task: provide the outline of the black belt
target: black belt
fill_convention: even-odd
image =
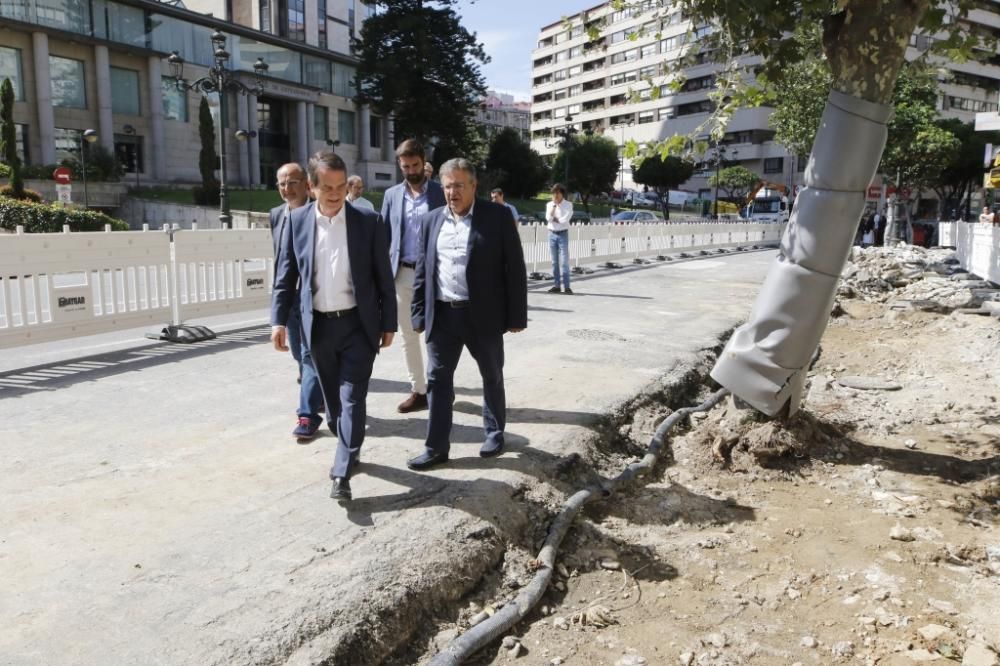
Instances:
[[[400,266],[412,269],[415,269],[416,265],[414,262],[409,262],[401,261],[399,262]]]
[[[467,300],[453,301],[446,301],[438,300],[437,303],[444,307],[448,307],[454,309],[461,309],[468,308],[471,302]]]
[[[326,312],[316,310],[312,310],[315,317],[328,318],[341,318],[357,311],[357,306],[346,309]]]
[[[557,234],[568,234],[568,229],[564,229],[566,230],[553,231],[555,230],[550,230],[550,233]]]

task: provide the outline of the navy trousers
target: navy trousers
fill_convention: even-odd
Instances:
[[[428,392],[429,414],[426,447],[430,454],[449,453],[453,418],[454,376],[464,345],[477,362],[482,380],[484,399],[482,411],[486,441],[495,444],[503,443],[506,413],[505,391],[503,377],[504,350],[502,333],[486,334],[476,331],[468,308],[456,309],[442,303],[436,303],[434,314],[434,323],[426,343],[428,359]]]
[[[312,357],[326,403],[328,416],[336,415],[335,431],[338,439],[334,462],[329,477],[349,477],[349,466],[351,458],[358,455],[364,440],[366,417],[366,402],[376,351],[364,333],[359,315],[356,310],[341,317],[329,318],[318,314],[314,316],[312,335]]]
[[[301,379],[299,402],[296,414],[300,417],[305,416],[317,425],[322,422],[322,418],[319,414],[323,402],[323,398],[315,368],[302,329],[302,322],[297,295],[290,311],[286,328],[288,335],[287,342],[292,354],[298,365]]]

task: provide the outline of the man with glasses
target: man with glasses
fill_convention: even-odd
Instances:
[[[350,175],[347,181],[348,187],[347,202],[356,208],[374,212],[374,208],[373,204],[362,196],[364,192],[363,179],[358,175]]]
[[[305,443],[314,439],[323,420],[319,413],[323,407],[323,397],[309,349],[305,344],[298,301],[298,292],[296,291],[287,324],[288,345],[297,364],[300,388],[299,405],[297,409],[297,423],[292,433],[299,443]],[[277,171],[277,183],[279,194],[285,203],[270,210],[270,223],[275,246],[275,266],[280,264],[280,254],[287,245],[287,237],[291,232],[291,211],[308,203],[308,183],[305,171],[298,163],[287,163]]]

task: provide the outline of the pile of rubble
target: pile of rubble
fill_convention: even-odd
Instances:
[[[1000,317],[1000,288],[965,271],[960,265],[954,251],[940,248],[929,249],[913,246],[854,248],[841,276],[842,280],[837,293],[838,298],[859,299],[870,302],[887,302],[891,309],[910,309],[946,313],[963,310]]]

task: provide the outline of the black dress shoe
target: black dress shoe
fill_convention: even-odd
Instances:
[[[330,497],[339,501],[348,501],[352,499],[352,493],[349,481],[349,479],[345,477],[334,477]]]
[[[407,467],[412,470],[419,471],[423,471],[448,462],[449,458],[447,453],[432,454],[425,452],[407,461]]]
[[[501,438],[500,442],[490,441],[485,442],[480,450],[480,456],[484,458],[490,458],[498,456],[503,452],[504,446],[504,442]]]

